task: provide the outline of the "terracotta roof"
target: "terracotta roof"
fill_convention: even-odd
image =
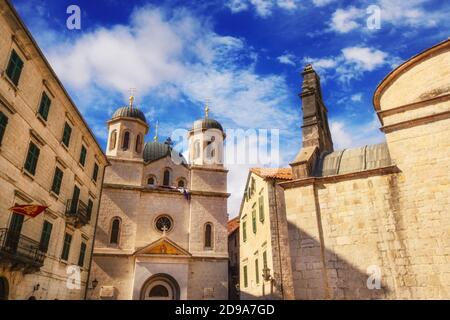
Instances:
[[[291,168],[251,168],[250,171],[263,178],[268,178],[286,180],[292,180],[292,172]]]
[[[228,235],[232,234],[233,232],[239,228],[239,216],[236,217],[228,221],[227,225]]]

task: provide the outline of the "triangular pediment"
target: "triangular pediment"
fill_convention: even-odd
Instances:
[[[166,237],[162,237],[154,242],[142,248],[138,249],[135,253],[137,255],[170,255],[187,256],[192,255],[187,251],[168,238]]]

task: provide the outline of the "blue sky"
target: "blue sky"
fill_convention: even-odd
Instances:
[[[116,108],[126,104],[130,88],[136,88],[136,104],[144,111],[151,126],[147,141],[154,136],[154,123],[159,120],[159,139],[164,139],[178,128],[188,129],[193,121],[203,116],[203,104],[206,99],[210,100],[210,116],[220,121],[226,129],[278,129],[280,133],[280,166],[286,166],[299,150],[301,141],[300,72],[306,63],[312,63],[322,78],[322,90],[328,110],[335,150],[383,141],[371,101],[376,85],[399,63],[450,36],[450,1],[426,0],[379,0],[363,1],[305,0],[135,1],[103,0],[89,1],[61,1],[13,0],[14,4],[62,81],[103,146],[107,135],[106,122]],[[230,216],[237,215],[248,168],[268,164],[259,162],[229,166]],[[81,30],[69,30],[66,26],[68,5],[78,5],[81,10]],[[380,9],[380,28],[368,28],[367,20],[374,22],[370,7]]]

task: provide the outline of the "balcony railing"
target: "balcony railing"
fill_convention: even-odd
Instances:
[[[0,261],[5,262],[10,262],[13,267],[19,269],[23,268],[27,272],[31,272],[39,270],[43,265],[45,257],[45,253],[40,250],[39,242],[25,236],[15,231],[3,227],[0,231]]]
[[[89,222],[90,218],[90,214],[88,206],[83,202],[81,200],[75,201],[74,202],[71,198],[67,201],[66,210],[66,214],[67,222],[73,225],[74,227],[79,228],[85,225]]]

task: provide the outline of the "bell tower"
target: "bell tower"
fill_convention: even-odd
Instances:
[[[222,125],[216,120],[209,118],[209,107],[208,102],[205,105],[205,117],[194,122],[193,128],[189,133],[189,163],[192,165],[215,167],[223,167],[224,157],[224,144],[225,134]]]
[[[302,73],[303,76],[302,91],[299,95],[302,101],[303,120],[302,131],[302,143],[303,147],[318,146],[320,154],[333,151],[333,144],[328,123],[327,109],[323,101],[322,96],[320,82],[320,78],[316,72],[310,64],[308,64]]]
[[[108,140],[106,154],[109,157],[117,157],[123,159],[143,159],[144,138],[149,129],[144,113],[133,105],[134,101],[134,96],[130,96],[129,101],[129,105],[118,109],[114,113],[111,119],[107,122],[108,126]]]

